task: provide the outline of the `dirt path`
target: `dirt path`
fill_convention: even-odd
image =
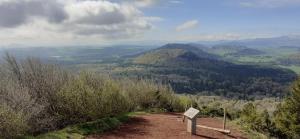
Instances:
[[[240,132],[229,127],[231,130],[231,134],[227,135],[219,132],[205,129],[197,128],[197,135],[191,135],[186,132],[186,123],[183,123],[181,115],[177,114],[148,114],[134,117],[129,120],[127,124],[123,124],[117,129],[110,132],[105,133],[101,135],[94,135],[87,138],[90,139],[230,139],[234,138],[241,139],[246,139],[245,135]],[[200,124],[213,127],[220,128],[222,127],[222,123],[219,119],[209,118],[200,118],[196,121]]]

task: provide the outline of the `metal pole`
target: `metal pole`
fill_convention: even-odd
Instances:
[[[224,108],[224,113],[223,124],[223,128],[225,131],[226,127],[226,108]]]

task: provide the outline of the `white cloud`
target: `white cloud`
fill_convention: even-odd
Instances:
[[[197,27],[199,23],[198,20],[189,20],[191,21],[186,21],[186,22],[182,24],[177,26],[176,29],[176,31],[182,31],[190,29]]]
[[[182,4],[183,2],[184,1],[176,0],[170,0],[169,3],[176,4]]]
[[[138,7],[147,7],[152,6],[159,2],[161,0],[132,0],[134,1],[134,5]]]
[[[9,0],[2,1],[4,0],[0,1],[0,27],[15,27],[26,23],[31,22],[32,19],[37,18],[41,18],[47,20],[48,22],[55,23],[59,23],[66,19],[68,17],[63,9],[63,5],[59,3],[54,1],[28,0],[27,1],[23,0],[14,0],[8,1]]]
[[[239,0],[239,4],[244,7],[259,8],[277,8],[291,6],[300,6],[300,0]]]
[[[29,41],[53,41],[79,39],[85,38],[86,41],[96,37],[97,41],[102,40],[120,39],[140,36],[145,32],[149,30],[153,27],[152,22],[163,20],[161,18],[145,16],[141,10],[137,7],[128,3],[120,3],[103,0],[99,1],[91,0],[53,0],[49,1],[41,0],[0,0],[0,42],[7,42],[11,41],[15,42],[20,41],[20,42]]]
[[[136,8],[127,4],[123,5],[106,1],[83,1],[72,4],[68,5],[65,8],[67,12],[70,17],[65,23],[72,25],[67,29],[73,30],[76,34],[87,35],[100,34],[107,37],[117,37],[118,35],[122,36],[133,35],[149,29],[153,26],[148,22],[150,17],[144,17],[143,13]]]

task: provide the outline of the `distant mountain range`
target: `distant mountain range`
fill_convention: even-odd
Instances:
[[[3,54],[7,52],[12,55],[13,55],[18,59],[24,59],[28,57],[35,57],[40,59],[45,62],[52,62],[64,64],[73,64],[86,63],[84,64],[92,63],[96,63],[105,60],[109,59],[113,59],[125,56],[137,54],[151,49],[151,47],[146,47],[131,45],[121,45],[123,46],[105,47],[100,47],[90,46],[82,47],[84,46],[62,47],[39,47],[17,48],[6,48],[0,49],[0,59],[5,55]]]
[[[210,41],[212,42],[202,41],[196,43],[198,43],[210,45],[220,44],[225,45],[240,45],[250,47],[272,47],[287,46],[291,46],[300,47],[300,36],[283,36],[279,37],[265,38],[247,39],[242,40],[224,41]]]

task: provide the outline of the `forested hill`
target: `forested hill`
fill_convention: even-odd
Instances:
[[[177,60],[182,59],[191,60],[191,61],[202,58],[203,59],[217,59],[220,57],[219,56],[212,54],[210,54],[194,46],[186,44],[168,44],[159,48],[146,52],[142,53],[135,58],[134,58],[133,62],[135,63],[142,64],[168,64],[173,63],[172,60]]]
[[[122,66],[123,70],[118,70],[117,74],[141,78],[151,78],[169,83],[177,93],[197,93],[207,95],[217,95],[235,98],[247,98],[275,96],[281,97],[287,94],[287,85],[296,78],[296,74],[289,70],[279,68],[248,65],[240,65],[220,60],[218,56],[205,52],[198,48],[198,47],[186,44],[168,44],[159,48],[145,52],[131,59],[130,62]],[[136,67],[140,68],[137,70],[131,70]]]

